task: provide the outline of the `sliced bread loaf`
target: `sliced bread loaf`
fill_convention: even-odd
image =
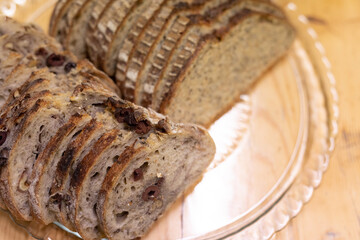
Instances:
[[[119,87],[121,87],[125,78],[125,73],[128,60],[131,53],[134,47],[137,43],[139,39],[138,39],[150,23],[154,17],[156,17],[162,8],[162,4],[156,8],[156,4],[151,4],[153,3],[149,1],[145,3],[150,5],[144,5],[146,8],[141,15],[140,15],[135,23],[133,23],[128,33],[123,41],[122,45],[116,47],[115,53],[117,53],[116,59],[114,59],[116,64],[115,66],[110,65],[110,63],[104,63],[107,65],[108,71],[111,75],[115,75],[116,82]],[[114,42],[113,47],[118,45]],[[165,4],[166,0],[162,2]],[[115,37],[114,41],[117,41]]]
[[[165,93],[168,91],[169,81],[164,78],[164,76],[170,76],[170,78],[177,75],[176,70],[181,71],[183,65],[196,49],[197,42],[201,39],[200,35],[207,35],[212,33],[216,29],[224,28],[230,24],[229,21],[233,16],[245,9],[262,13],[274,15],[283,18],[284,16],[281,10],[274,5],[267,2],[255,0],[238,0],[234,1],[229,1],[207,11],[202,16],[196,15],[188,16],[191,20],[185,32],[181,37],[176,46],[176,50],[173,55],[169,59],[165,68],[163,68],[160,76],[152,74],[147,77],[152,80],[152,83],[156,85],[150,85],[146,86],[146,92],[143,88],[144,93],[143,98],[139,102],[146,106],[150,106],[154,109],[159,110],[160,104]],[[191,36],[188,42],[187,38],[188,34]],[[184,41],[185,45],[181,46]]]
[[[72,77],[74,71],[69,73],[67,77],[65,74],[53,75],[46,69],[42,69],[42,70],[32,73],[30,79],[18,89],[18,95],[22,97],[13,99],[9,97],[9,103],[7,109],[3,109],[3,111],[8,117],[5,118],[3,113],[2,115],[5,120],[6,125],[6,129],[12,129],[12,126],[18,122],[26,121],[28,113],[27,108],[33,103],[40,100],[45,97],[50,99],[59,97],[57,94],[64,93],[71,93],[66,95],[61,95],[62,99],[62,104],[67,104],[67,108],[73,112],[80,111],[87,111],[91,114],[96,114],[96,111],[92,111],[91,107],[99,101],[101,101],[101,95],[105,99],[114,95],[115,94],[105,88],[99,80],[94,80],[95,77],[87,73],[79,72],[77,73],[81,76],[86,73],[86,80]],[[31,219],[26,206],[27,202],[22,203],[23,205],[19,207],[19,201],[24,201],[26,193],[19,191],[7,197],[6,204],[12,205],[10,211],[14,211],[13,213],[17,218],[25,220]],[[36,162],[37,157],[36,155],[27,157],[27,162],[22,162],[18,164],[24,164],[29,170],[22,177],[28,182],[26,177],[31,173],[30,165]],[[15,139],[21,137],[21,133],[25,130],[27,125],[23,126],[19,125],[22,127],[16,130],[20,136],[13,138]],[[78,101],[78,95],[85,96],[85,102]],[[4,192],[17,191],[17,189],[5,189]],[[87,89],[92,89],[91,95],[86,95]],[[19,162],[16,155],[13,159],[9,160],[11,161]],[[56,94],[51,94],[45,89],[51,89]],[[11,171],[8,176],[11,180],[13,177]],[[26,116],[22,119],[20,118],[12,119],[18,116]],[[46,131],[46,127],[41,125],[42,131]],[[9,110],[17,109],[18,113],[9,111]],[[30,144],[36,144],[38,141],[30,141]],[[70,116],[63,115],[64,121]],[[37,133],[30,135],[36,139]],[[13,141],[18,141],[22,143],[22,139]],[[32,147],[38,149],[38,145]],[[51,130],[56,132],[56,128]],[[31,124],[33,123],[27,122],[26,124]],[[35,125],[34,127],[35,131],[37,129]],[[73,95],[70,91],[74,91]],[[28,149],[32,149],[30,145]],[[32,154],[31,150],[28,154]],[[27,94],[30,97],[26,98]],[[15,181],[18,176],[15,176]],[[13,145],[12,149],[15,149]],[[18,105],[19,107],[14,107]]]
[[[103,135],[105,130],[102,125],[102,124],[94,119],[89,123],[87,124],[81,132],[70,141],[65,150],[62,154],[60,159],[56,167],[53,179],[51,182],[50,194],[50,198],[48,201],[48,208],[56,215],[56,219],[70,229],[76,231],[73,223],[71,223],[65,211],[68,197],[69,196],[68,189],[70,182],[71,176],[72,176],[78,161],[87,155],[88,151],[90,151],[95,142]]]
[[[59,106],[55,106],[49,102],[40,99],[35,104],[21,121],[15,131],[7,130],[10,136],[3,145],[1,149],[11,149],[9,156],[6,162],[6,166],[2,168],[1,177],[1,182],[0,187],[2,196],[8,208],[14,217],[19,220],[26,221],[32,220],[28,199],[27,191],[29,186],[28,177],[30,175],[32,167],[39,153],[43,150],[44,146],[57,129],[61,125],[63,120],[61,115],[64,110],[60,111]],[[50,99],[54,99],[52,95]]]
[[[286,52],[293,40],[295,32],[286,20],[275,17],[271,15],[266,15],[255,13],[248,11],[244,19],[244,13],[234,17],[231,21],[231,26],[216,31],[212,34],[203,37],[198,46],[196,52],[179,72],[177,76],[173,76],[174,81],[170,80],[171,84],[162,101],[161,102],[160,111],[171,116],[174,121],[193,122],[207,126],[215,120],[228,109],[232,106],[240,94],[247,90],[262,73]],[[189,109],[180,108],[184,105],[193,106]],[[222,70],[226,68],[226,75]],[[221,94],[224,92],[228,94]]]
[[[97,50],[97,46],[92,43],[97,40],[95,35],[94,37],[94,32],[95,32],[99,22],[108,9],[114,1],[118,1],[116,0],[104,0],[102,1],[97,1],[92,10],[88,24],[88,28],[85,35],[85,39],[87,51],[87,55],[92,62],[96,67],[100,67],[95,63],[96,59],[95,58]]]
[[[49,26],[49,31],[48,31],[50,35],[54,37],[55,35],[55,26],[58,19],[60,13],[62,9],[68,0],[58,0],[55,5],[50,19]]]
[[[95,56],[90,57],[93,59],[95,65],[100,67],[106,71],[103,67],[104,57],[109,50],[110,43],[114,37],[114,34],[119,30],[122,32],[120,37],[123,37],[124,32],[129,25],[130,18],[131,14],[138,11],[141,7],[144,2],[143,0],[123,0],[119,1],[113,1],[106,11],[104,12],[102,16],[99,20],[95,29],[95,32],[92,33],[94,37],[90,47],[96,49]]]
[[[156,0],[154,1],[143,1],[140,5],[138,2],[135,9],[128,15],[127,19],[124,19],[123,23],[118,26],[114,33],[111,33],[112,37],[108,44],[108,48],[106,53],[102,56],[100,55],[103,68],[105,72],[111,76],[115,76],[116,62],[117,58],[121,49],[122,56],[131,50],[134,42],[147,24],[149,20],[160,8],[166,1],[164,0]]]
[[[86,44],[85,40],[83,36],[85,36],[88,30],[88,23],[90,20],[91,13],[97,1],[95,0],[87,0],[82,2],[84,3],[80,7],[80,4],[75,6],[79,8],[76,13],[71,20],[69,24],[67,37],[64,41],[64,45],[67,49],[75,54],[79,59],[83,59],[87,57],[87,51]]]
[[[47,206],[49,198],[51,184],[53,180],[53,173],[56,168],[57,163],[66,147],[69,141],[91,121],[91,117],[87,114],[81,115],[76,113],[71,117],[67,123],[60,127],[56,133],[47,144],[43,152],[41,152],[34,165],[29,182],[30,183],[29,192],[30,204],[32,215],[36,220],[46,225],[50,224],[56,220],[54,215],[49,210]]]
[[[161,136],[151,134],[147,140],[137,142],[125,150],[120,156],[109,171],[102,185],[97,206],[97,213],[104,228],[104,231],[109,239],[132,239],[143,236],[148,230],[150,226],[154,223],[182,192],[191,186],[195,181],[200,179],[203,171],[210,162],[214,154],[214,146],[206,131],[198,127],[192,126],[169,126],[170,132]]]
[[[102,236],[101,226],[98,221],[96,212],[97,198],[102,183],[107,173],[114,163],[125,149],[137,141],[144,141],[148,138],[150,134],[160,134],[156,128],[157,123],[161,121],[166,121],[163,116],[152,114],[141,108],[135,108],[135,106],[118,101],[114,107],[112,100],[110,110],[117,118],[119,124],[125,123],[135,126],[134,130],[127,128],[120,130],[118,126],[116,134],[112,131],[106,134],[94,145],[92,149],[78,165],[73,175],[70,186],[71,197],[72,201],[69,207],[72,208],[69,212],[74,214],[73,218],[79,233],[87,239],[96,239]],[[102,139],[108,139],[109,134],[114,136],[109,142]]]
[[[177,3],[170,2],[170,8],[172,9],[169,16],[165,20],[157,23],[157,19],[154,19],[154,26],[149,26],[149,39],[144,38],[146,41],[140,40],[139,43],[139,48],[135,49],[126,70],[126,78],[123,87],[123,97],[128,100],[134,101],[136,85],[143,75],[146,75],[147,71],[150,70],[151,64],[157,59],[159,63],[154,63],[156,69],[161,69],[161,65],[165,64],[167,59],[167,55],[171,53],[177,37],[181,36],[181,32],[186,22],[181,16],[181,14],[194,14],[211,7],[216,6],[226,0],[212,0],[210,1],[194,1],[193,3],[189,4],[182,2]],[[163,42],[166,42],[163,49]],[[177,23],[176,20],[180,20]],[[158,19],[162,20],[162,18]]]
[[[130,78],[132,79],[136,79],[139,71],[127,73],[129,69],[141,69],[142,64],[150,51],[154,41],[163,28],[162,27],[168,19],[174,9],[172,7],[164,6],[156,16],[152,18],[146,29],[142,32],[138,38],[137,42],[133,45],[132,49],[126,59],[126,62],[118,59],[119,64],[117,64],[116,77],[116,81],[122,92],[122,96],[126,99],[132,94],[126,92],[129,92],[124,89],[134,87],[135,81],[129,82],[127,75],[131,75]]]

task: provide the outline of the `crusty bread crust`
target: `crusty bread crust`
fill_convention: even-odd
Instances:
[[[67,191],[66,187],[66,183],[71,176],[70,173],[75,160],[79,157],[84,148],[89,145],[90,140],[95,136],[97,132],[101,131],[103,125],[99,122],[94,119],[89,123],[88,123],[82,131],[73,141],[69,143],[60,160],[57,165],[53,183],[50,189],[51,198],[50,201],[50,209],[56,214],[57,220],[63,224],[68,228],[74,231],[76,231],[75,227],[69,220],[66,214],[64,205],[62,197]]]
[[[29,180],[30,184],[29,192],[31,212],[33,218],[42,223],[48,225],[56,219],[50,219],[44,211],[49,211],[47,207],[43,205],[41,198],[44,197],[40,191],[40,187],[43,187],[42,183],[44,176],[47,172],[46,168],[50,163],[59,149],[60,145],[68,136],[70,134],[80,126],[77,125],[83,124],[90,120],[90,116],[86,115],[82,115],[76,112],[69,120],[67,123],[60,127],[56,134],[51,139],[47,144],[43,152],[39,156],[35,163]]]
[[[165,3],[167,0],[156,0],[154,1],[144,1],[142,5],[138,6],[129,14],[128,19],[123,26],[119,25],[109,43],[108,49],[106,53],[101,60],[104,71],[111,76],[115,76],[117,65],[121,68],[121,64],[126,64],[127,59],[138,37],[141,33],[147,26],[150,21],[157,13]]]
[[[96,64],[96,60],[95,58],[97,50],[97,46],[92,43],[97,41],[96,40],[96,36],[94,36],[94,32],[95,32],[99,22],[108,9],[115,0],[103,0],[101,1],[97,1],[92,11],[88,25],[88,27],[85,38],[88,53],[88,57],[89,57],[96,67],[100,67]]]
[[[108,70],[104,68],[104,59],[109,49],[112,40],[117,31],[124,29],[127,22],[129,16],[134,10],[134,9],[139,7],[139,5],[143,4],[143,0],[123,0],[121,1],[114,1],[108,9],[104,13],[102,17],[99,21],[95,29],[94,36],[92,44],[98,50],[94,53],[97,55],[93,56],[95,65],[100,67],[106,71]]]
[[[10,173],[8,167],[8,162],[4,167],[3,165],[1,170],[0,185],[0,192],[6,206],[11,213],[17,220],[24,221],[30,221],[32,220],[31,216],[25,216],[21,213],[13,200],[14,197],[10,182],[9,181],[9,175]],[[43,100],[38,100],[35,104],[21,121],[17,129],[14,133],[14,143],[10,145],[12,146],[17,143],[16,139],[23,133],[22,129],[23,129],[32,121],[32,117],[38,113],[40,109],[46,107],[49,103]],[[12,158],[10,154],[9,159]]]
[[[137,80],[140,75],[144,65],[148,60],[150,54],[157,45],[156,43],[161,40],[160,37],[164,31],[168,30],[167,26],[170,21],[175,14],[182,11],[196,11],[204,5],[208,0],[199,0],[195,1],[179,1],[175,2],[168,1],[169,4],[164,5],[159,13],[151,22],[148,26],[146,30],[139,37],[138,42],[131,52],[128,62],[126,66],[125,74],[120,76],[124,76],[125,79],[119,81],[123,83],[121,87],[124,98],[128,100],[133,101],[135,86]]]
[[[221,23],[223,26],[228,24],[227,19],[231,17],[234,12],[242,8],[246,8],[251,10],[258,11],[268,14],[278,15],[283,17],[283,12],[272,4],[270,4],[266,1],[258,0],[229,0],[231,1],[221,2],[219,1],[217,5],[201,13],[200,12],[194,15],[188,15],[189,20],[183,33],[177,41],[175,47],[173,48],[171,56],[175,54],[174,50],[179,48],[179,47],[187,35],[188,32],[196,26],[206,26],[210,28],[214,28]],[[137,91],[144,92],[144,96],[136,102],[146,107],[151,107],[156,110],[158,110],[162,97],[164,85],[167,81],[164,77],[166,68],[174,68],[179,69],[183,68],[179,64],[180,60],[175,62],[175,67],[171,66],[171,59],[169,56],[164,66],[160,68],[161,71],[154,78],[153,74],[149,74],[146,81],[141,90],[137,89]],[[196,49],[196,41],[190,39],[189,44],[178,56],[186,60],[187,56],[195,51],[194,46]],[[178,75],[171,70],[170,77],[173,79]],[[192,37],[195,39],[200,38],[197,36]],[[200,34],[199,30],[198,34]]]
[[[55,6],[55,13],[50,21],[49,35],[53,37],[56,37],[58,34],[58,27],[59,23],[65,14],[67,13],[66,10],[71,3],[76,0],[62,0],[58,1],[58,6]],[[56,13],[57,11],[57,15]]]
[[[173,78],[173,82],[169,82],[169,90],[164,93],[160,107],[159,111],[165,114],[169,114],[168,107],[174,99],[176,92],[177,87],[179,87],[182,82],[187,70],[187,68],[191,66],[201,50],[205,45],[212,41],[216,42],[225,37],[227,33],[229,33],[232,28],[238,24],[239,24],[245,19],[251,16],[261,16],[264,18],[275,19],[286,24],[287,24],[286,18],[280,18],[273,16],[275,15],[261,13],[247,9],[239,13],[232,18],[229,25],[223,28],[217,30],[210,34],[203,36],[203,39],[200,41],[199,46],[196,51],[186,64],[184,68],[179,70],[177,76]],[[239,92],[232,102],[232,103],[225,107],[217,114],[210,119],[205,123],[201,124],[208,127],[217,119],[224,113],[230,109],[236,101],[238,95],[239,97],[242,92]],[[268,67],[273,65],[273,62],[270,62]],[[255,79],[252,80],[255,81]]]
[[[54,36],[56,22],[59,17],[59,15],[62,9],[65,5],[68,0],[58,0],[54,8],[53,12],[51,16],[49,25],[49,29],[48,31],[51,36],[55,37],[55,34]]]

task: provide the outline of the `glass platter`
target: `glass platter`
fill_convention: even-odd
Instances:
[[[215,159],[199,184],[177,201],[155,225],[143,239],[268,239],[276,232],[286,226],[290,219],[299,213],[305,203],[309,201],[315,188],[319,186],[324,172],[327,168],[337,133],[338,99],[330,63],[322,45],[317,39],[317,34],[308,24],[307,18],[299,13],[295,4],[290,3],[284,8],[289,18],[298,31],[298,37],[288,54],[269,70],[248,94],[240,96],[238,104],[229,112],[216,122],[209,130],[217,145],[217,153]],[[35,22],[46,30],[55,0],[18,0],[8,1],[0,0],[0,12],[24,22]],[[77,239],[76,234],[64,231],[61,225],[42,226],[36,223],[19,223],[8,225],[5,232],[2,227],[10,218],[5,212],[1,212],[0,221],[0,235],[8,234],[10,239],[18,239],[22,237],[8,232],[20,231],[19,225],[34,237],[40,239]]]

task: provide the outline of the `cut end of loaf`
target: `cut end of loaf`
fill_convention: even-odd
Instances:
[[[121,174],[117,176],[115,181],[110,181],[111,171],[104,182],[103,188],[100,194],[99,204],[103,204],[99,208],[98,214],[104,226],[105,233],[112,239],[131,239],[142,236],[148,231],[150,227],[179,196],[202,176],[202,174],[213,158],[215,151],[215,147],[211,138],[201,128],[190,126],[185,126],[181,132],[165,138],[167,140],[145,148],[140,151],[132,151],[129,160],[129,164],[123,169]]]
[[[177,122],[188,122],[200,124],[207,127],[238,101],[240,95],[248,90],[266,69],[267,69],[289,49],[294,38],[294,30],[286,21],[268,15],[250,14],[252,15],[242,20],[231,28],[215,32],[217,37],[206,40],[201,45],[192,59],[189,60],[188,64],[171,88],[165,95],[160,108],[160,112],[166,114],[173,120]]]

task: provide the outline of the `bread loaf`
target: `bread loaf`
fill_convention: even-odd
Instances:
[[[153,1],[143,1],[143,3],[135,8],[130,14],[126,20],[122,24],[118,26],[112,38],[108,44],[108,48],[107,53],[101,56],[102,68],[111,76],[115,75],[117,57],[120,56],[124,59],[128,55],[132,48],[137,37],[143,30],[147,25],[149,21],[160,8],[167,1],[163,0],[157,0]]]
[[[34,28],[30,33],[20,29],[14,32],[6,30],[0,38],[0,44],[7,44],[9,39],[16,43],[3,53],[11,64],[8,70],[5,64],[0,73],[5,80],[1,83],[1,91],[6,92],[0,112],[0,193],[5,205],[15,218],[22,221],[37,221],[43,224],[49,224],[58,221],[72,230],[79,232],[84,239],[99,239],[103,237],[115,239],[119,236],[107,235],[105,229],[111,229],[113,225],[107,209],[101,209],[110,201],[121,203],[117,195],[109,191],[109,195],[104,195],[106,187],[114,179],[118,179],[127,171],[138,165],[139,158],[133,161],[122,156],[127,155],[130,148],[145,157],[140,161],[149,162],[149,172],[158,167],[170,179],[174,178],[172,169],[164,169],[168,162],[175,164],[190,178],[183,182],[182,186],[172,189],[175,194],[163,197],[164,207],[154,209],[146,223],[129,215],[130,224],[140,225],[141,229],[135,229],[129,236],[141,237],[151,225],[185,188],[189,187],[201,174],[213,158],[215,151],[214,143],[205,130],[198,126],[190,125],[174,124],[164,116],[121,99],[116,93],[116,88],[111,80],[86,60],[79,60],[70,53],[57,48],[53,40]],[[159,154],[168,160],[157,167],[152,159],[145,159],[153,151],[163,151]],[[196,167],[181,167],[191,163],[196,158]],[[138,196],[135,194],[127,197],[133,197],[133,203],[138,202]],[[99,202],[100,191],[104,196],[104,201]],[[0,31],[6,24],[0,21]],[[118,167],[122,164],[127,164],[124,169]],[[71,6],[67,2],[62,8]],[[192,156],[188,157],[190,151]]]
[[[211,143],[204,130],[190,126],[169,126],[172,133],[162,136],[160,142],[155,135],[149,137],[148,141],[139,141],[128,147],[114,164],[107,174],[100,191],[100,196],[96,211],[103,226],[105,234],[111,239],[133,239],[144,235],[152,225],[179,195],[183,191],[195,182],[200,179],[202,170],[209,163],[204,161],[197,161],[200,159],[210,159],[214,152],[205,150]],[[188,152],[188,148],[195,149],[191,152]]]
[[[179,0],[175,1],[163,0],[142,1],[124,0],[112,0],[94,4],[93,13],[88,25],[87,36],[88,53],[91,60],[111,76],[115,81],[125,99],[168,115],[173,120],[197,123],[207,127],[234,105],[239,95],[249,90],[262,73],[278,60],[290,47],[294,39],[295,33],[282,10],[268,0]],[[222,46],[221,41],[228,41],[225,33],[233,29],[240,29],[248,18],[252,18],[252,14],[241,14],[242,10],[249,11],[273,20],[268,26],[269,39],[259,33],[257,39],[262,38],[263,49],[261,53],[254,48],[253,52],[235,47],[236,53],[227,56],[214,49],[213,67],[209,73],[205,72],[189,76],[197,78],[205,78],[207,82],[192,80],[197,82],[201,82],[202,90],[193,94],[192,85],[186,85],[183,78],[192,67],[203,48],[213,52],[212,46]],[[220,91],[219,102],[207,104],[205,100],[196,98],[197,94],[206,94],[205,99],[212,98],[210,89],[216,89],[218,85],[237,86],[229,90]],[[231,38],[250,43],[254,34],[239,30],[238,36]],[[218,73],[226,71],[232,80],[224,80],[224,74],[216,75],[214,71]],[[186,114],[187,110],[180,102],[192,106],[191,114]],[[243,59],[250,59],[243,67],[235,63]],[[259,21],[253,21],[253,27],[258,29],[263,23]],[[173,100],[180,89],[184,89],[179,96],[183,101]],[[219,44],[213,44],[214,40],[203,40],[213,38],[219,39]],[[213,78],[216,76],[221,76],[213,86]],[[232,21],[241,15],[244,21]],[[280,24],[285,34],[279,33]],[[212,109],[203,108],[204,105],[212,106]],[[265,53],[270,51],[270,55],[264,58]],[[220,54],[217,59],[222,59],[216,61],[216,54]],[[234,85],[230,81],[238,81]],[[235,75],[242,78],[235,79]],[[210,72],[215,74],[207,76]],[[184,83],[186,87],[180,87]]]
[[[136,10],[139,9],[143,2],[142,0],[124,0],[122,1],[113,1],[105,11],[99,19],[96,28],[92,34],[93,36],[91,44],[91,48],[96,50],[91,58],[96,66],[103,66],[104,58],[109,49],[109,45],[115,34],[117,30],[124,31],[128,24],[124,24],[133,19],[128,17]]]
[[[194,121],[203,125],[208,126],[235,103],[239,95],[248,89],[260,75],[280,57],[284,54],[289,47],[294,37],[294,31],[284,20],[268,15],[264,15],[248,11],[249,16],[245,18],[240,17],[232,19],[237,23],[239,20],[241,24],[236,24],[226,29],[220,29],[202,40],[195,53],[186,64],[184,68],[178,71],[176,76],[172,76],[172,80],[167,82],[169,90],[163,92],[162,99],[157,102],[161,103],[159,111],[169,115],[176,121],[192,122]],[[226,74],[220,69],[224,68],[220,65],[209,64],[215,61],[224,64],[228,63]],[[191,108],[185,111],[179,108],[180,104],[191,104]],[[200,73],[207,73],[206,78]],[[201,79],[206,79],[206,83],[201,81]],[[185,93],[191,89],[191,94]],[[211,104],[202,104],[204,101]],[[205,83],[208,88],[203,88]],[[230,64],[236,61],[236,65]],[[221,94],[225,92],[228,94]]]
[[[191,29],[198,26],[204,26],[194,31],[199,33],[205,29],[209,32],[217,28],[224,27],[229,24],[229,20],[237,11],[246,8],[265,13],[271,13],[283,16],[281,11],[273,5],[259,1],[238,0],[236,1],[229,1],[223,2],[217,1],[215,5],[209,5],[196,13],[182,13],[176,21],[174,26],[169,29],[173,29],[172,33],[166,34],[170,39],[161,43],[160,51],[158,52],[153,60],[151,66],[149,65],[148,72],[144,72],[143,76],[137,80],[135,89],[134,98],[135,103],[145,106],[151,106],[155,109],[158,109],[157,103],[151,104],[153,101],[157,101],[158,94],[161,96],[163,86],[165,81],[164,78],[165,70],[173,64],[171,60],[175,50],[177,50],[182,41]],[[189,46],[187,46],[186,52],[192,52],[196,49],[188,49]]]

